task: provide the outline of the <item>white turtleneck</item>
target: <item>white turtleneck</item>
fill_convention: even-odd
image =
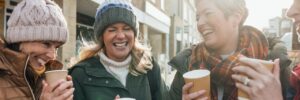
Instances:
[[[118,80],[122,83],[122,85],[126,86],[126,79],[129,72],[129,66],[132,59],[130,54],[125,60],[121,62],[117,62],[107,57],[103,52],[103,51],[99,53],[100,59],[100,61],[104,66],[107,72],[109,72],[111,74]]]

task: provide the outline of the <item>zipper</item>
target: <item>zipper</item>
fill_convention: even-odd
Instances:
[[[26,83],[29,88],[31,94],[33,98],[33,100],[37,100],[36,99],[34,95],[33,91],[28,81],[26,76],[26,72],[27,66],[29,59],[30,56],[28,56],[26,60],[26,62],[24,68],[24,76]]]

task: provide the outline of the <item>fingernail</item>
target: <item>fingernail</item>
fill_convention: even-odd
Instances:
[[[189,81],[188,85],[192,85],[194,83],[190,82]]]
[[[205,90],[200,90],[199,93],[203,93],[207,91]]]

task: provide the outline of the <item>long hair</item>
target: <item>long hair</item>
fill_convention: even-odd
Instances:
[[[152,60],[151,56],[152,56],[151,52],[151,48],[145,44],[141,43],[138,38],[136,38],[132,49],[130,53],[132,57],[132,60],[129,67],[129,72],[133,75],[137,76],[138,75],[147,73],[147,71],[152,69],[153,65],[152,64]],[[81,49],[79,55],[79,62],[97,55],[102,49],[105,53],[105,46],[104,47],[103,42],[100,38],[99,40],[100,42],[99,44],[93,43],[83,43],[84,45]],[[84,40],[83,42],[85,42]]]

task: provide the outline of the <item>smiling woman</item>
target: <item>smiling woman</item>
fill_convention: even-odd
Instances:
[[[134,32],[132,28],[126,24],[122,23],[117,23],[108,27],[104,32],[102,39],[104,42],[104,48],[105,46],[107,56],[113,60],[120,62],[127,58],[127,57],[129,53],[132,49],[134,44]]]
[[[32,100],[70,100],[73,98],[73,94],[74,88],[69,75],[66,80],[55,81],[54,87],[48,85],[48,83],[44,81],[44,72],[51,69],[54,69],[54,66],[49,66],[49,63],[55,62],[59,63],[59,61],[56,61],[56,49],[62,45],[67,41],[68,37],[68,31],[66,21],[59,6],[55,2],[51,0],[22,0],[14,9],[7,23],[7,31],[5,37],[5,42],[1,38],[0,41],[0,92],[1,90],[0,97],[1,100],[19,99]],[[58,67],[63,67],[61,66],[55,66],[55,70]],[[4,0],[0,0],[1,4]]]
[[[81,61],[71,69],[70,74],[72,75],[75,88],[74,99],[77,100],[113,100],[117,95],[122,98],[128,97],[137,99],[138,100],[164,100],[162,96],[161,85],[160,68],[152,57],[150,49],[147,45],[142,44],[138,38],[139,31],[137,18],[134,12],[133,7],[127,0],[106,0],[98,9],[96,13],[94,27],[94,33],[97,45],[94,48],[86,49],[81,52],[80,57]]]
[[[29,64],[34,70],[37,74],[41,75],[46,69],[46,63],[50,61],[51,60],[55,60],[57,55],[56,52],[57,48],[61,46],[62,44],[62,42],[46,42],[48,41],[43,42],[39,41],[34,41],[36,42],[24,42],[20,43],[20,45],[19,50],[24,53],[29,54],[30,54]]]
[[[196,4],[196,9],[197,27],[200,34],[204,39],[204,41],[193,46],[183,51],[173,58],[171,60],[168,64],[177,69],[170,91],[170,97],[174,100],[192,100],[196,98],[215,100],[237,100],[239,96],[237,90],[239,89],[246,92],[250,96],[249,100],[269,100],[274,98],[260,98],[264,95],[270,96],[275,94],[280,100],[282,96],[279,86],[283,87],[282,92],[284,96],[288,87],[287,82],[288,77],[287,72],[289,68],[290,61],[287,57],[286,52],[286,48],[282,46],[279,42],[271,41],[265,37],[263,33],[254,27],[244,25],[244,21],[247,19],[248,13],[246,6],[246,0],[195,0]],[[189,92],[193,87],[193,85],[200,85],[193,83],[185,83],[184,81],[183,74],[189,71],[196,70],[198,69],[208,69],[211,73],[210,91],[211,95],[209,97],[205,97],[205,90],[200,90],[189,94]],[[247,57],[246,63],[250,58],[268,60],[273,60],[280,57],[281,71],[281,81],[285,84],[280,84],[278,74],[279,73],[278,60],[276,60],[276,66],[277,70],[271,73],[271,72],[262,68],[266,67],[256,60],[250,63],[256,63],[256,65],[248,65],[242,66],[247,68],[247,71],[233,70],[237,67],[240,68],[240,64],[239,61],[246,62],[239,59],[243,57]],[[237,79],[234,75],[237,72],[242,73],[247,75],[246,80]],[[253,75],[247,73],[251,71],[255,73],[260,72],[258,77],[253,77]],[[275,90],[274,94],[268,94],[269,91]],[[230,59],[232,58],[239,58],[237,59]],[[269,81],[263,81],[267,79]]]

